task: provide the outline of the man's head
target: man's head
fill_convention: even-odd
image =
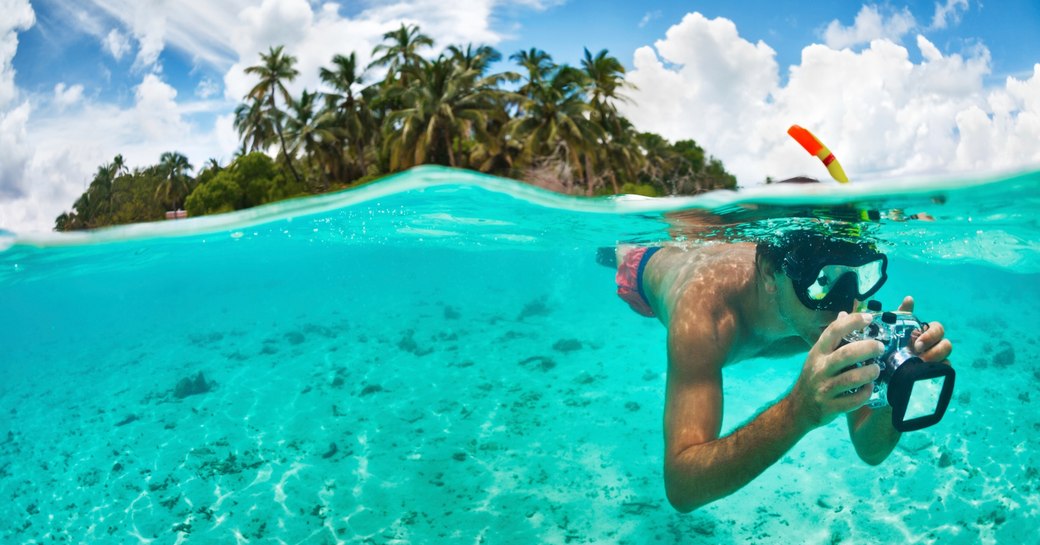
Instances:
[[[802,229],[783,234],[777,239],[759,243],[756,250],[756,263],[768,265],[771,271],[789,276],[797,299],[808,309],[834,312],[851,311],[855,300],[864,300],[878,291],[887,279],[887,258],[871,243],[851,240],[809,229]]]

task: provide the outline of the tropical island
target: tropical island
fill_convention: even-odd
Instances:
[[[290,198],[350,188],[422,164],[443,165],[511,178],[565,194],[593,196],[628,193],[652,196],[693,194],[716,189],[736,189],[736,178],[693,140],[671,142],[657,134],[638,131],[616,108],[628,86],[623,65],[605,49],[594,55],[585,49],[580,68],[554,62],[550,55],[536,47],[510,55],[519,71],[492,73],[502,54],[490,46],[450,46],[431,59],[422,55],[435,44],[413,24],[384,34],[384,42],[374,48],[371,65],[359,66],[356,53],[335,55],[319,75],[327,91],[307,91],[293,97],[287,87],[298,75],[295,58],[278,45],[261,54],[260,63],[244,70],[257,81],[235,111],[235,123],[242,145],[229,165],[210,158],[193,177],[194,166],[179,152],[164,152],[155,165],[130,170],[121,155],[100,166],[85,192],[55,222],[56,231],[66,231],[164,219],[170,211],[184,210],[188,216],[223,213]],[[367,83],[366,71],[386,71],[383,80]]]

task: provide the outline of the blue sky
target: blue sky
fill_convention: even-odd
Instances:
[[[820,41],[828,24],[836,20],[850,25],[864,5],[871,3],[842,1],[813,3],[784,0],[753,0],[749,1],[569,2],[538,13],[530,13],[521,20],[524,28],[521,36],[502,45],[546,44],[545,49],[558,52],[561,59],[570,54],[569,61],[576,62],[583,46],[596,50],[606,47],[629,64],[631,52],[658,39],[687,12],[696,11],[708,17],[723,17],[735,22],[742,36],[751,41],[763,40],[776,50],[781,67],[797,63],[802,49],[807,44]],[[959,23],[949,25],[946,29],[929,31],[929,36],[942,50],[954,52],[984,42],[994,56],[994,73],[997,77],[1029,71],[1040,58],[1040,3],[1032,0],[1011,0],[982,4],[974,2],[959,10]],[[898,12],[905,8],[923,25],[930,25],[936,11],[936,2],[931,1],[878,4],[881,11]]]
[[[808,158],[792,154],[782,130],[790,122],[811,126],[836,152],[854,176],[868,178],[1016,168],[1040,163],[1035,143],[1040,135],[1040,2],[956,0],[898,2],[686,1],[471,0],[455,4],[432,0],[363,1],[337,4],[292,0],[180,0],[5,0],[0,20],[0,148],[0,228],[18,231],[50,229],[56,215],[70,207],[97,166],[121,152],[133,167],[155,162],[162,151],[181,150],[198,166],[211,156],[227,162],[237,144],[229,115],[251,82],[241,73],[271,44],[283,44],[300,59],[297,89],[318,87],[317,70],[335,53],[355,50],[365,58],[382,33],[406,21],[418,24],[442,46],[454,43],[490,43],[506,55],[535,46],[545,50],[559,62],[578,63],[584,49],[607,49],[627,67],[634,87],[623,110],[638,127],[674,138],[693,138],[725,162],[746,186],[777,176],[807,173],[820,176]]]

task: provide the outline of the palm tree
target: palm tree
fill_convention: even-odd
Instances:
[[[300,150],[305,157],[319,162],[319,167],[322,172],[322,189],[328,189],[328,175],[319,158],[334,144],[336,137],[332,128],[328,122],[329,118],[320,114],[316,108],[318,94],[304,90],[299,100],[292,103],[293,115],[287,117],[286,133],[291,143],[291,152],[295,157]]]
[[[592,106],[601,117],[616,116],[617,112],[615,104],[616,101],[625,101],[628,99],[620,94],[621,89],[634,87],[624,79],[625,69],[618,59],[608,55],[607,49],[601,50],[594,58],[586,47],[582,64],[582,69],[586,76],[586,93]]]
[[[385,81],[390,82],[398,81],[403,87],[409,85],[407,80],[409,69],[416,70],[425,62],[418,51],[425,47],[431,47],[435,44],[430,37],[421,33],[418,25],[406,25],[402,23],[399,29],[383,34],[383,38],[391,43],[377,45],[373,50],[374,59],[369,66],[377,66],[387,67],[388,71]]]
[[[494,115],[500,102],[499,92],[494,85],[498,75],[482,77],[479,71],[465,68],[443,55],[416,73],[416,79],[402,96],[407,107],[391,113],[388,119],[387,144],[390,148],[390,166],[392,170],[430,162],[459,166],[457,144],[470,139],[487,140],[488,117]]]
[[[156,197],[169,204],[173,210],[183,209],[184,201],[191,192],[193,188],[192,180],[189,174],[193,167],[189,162],[187,157],[177,152],[164,152],[160,157],[159,171],[161,180],[156,189]]]
[[[621,192],[621,181],[638,182],[638,174],[647,160],[642,153],[638,141],[638,134],[630,122],[622,116],[617,116],[616,121],[618,129],[610,134],[603,146],[600,147],[597,162],[604,167],[602,171],[610,181],[615,194]]]
[[[205,162],[202,168],[203,171],[210,170],[220,172],[224,167],[220,163],[218,159],[211,157]]]
[[[113,183],[115,178],[115,169],[112,163],[100,165],[85,193],[74,204],[74,215],[80,219],[84,227],[89,228],[106,224],[106,217],[112,213],[114,208]]]
[[[484,45],[474,48],[473,44],[468,44],[464,49],[460,46],[453,45],[449,46],[447,50],[453,61],[464,70],[473,70],[482,75],[486,74],[492,64],[498,62],[502,59],[502,54],[490,46]]]
[[[336,127],[335,132],[341,149],[351,147],[359,164],[360,176],[367,174],[368,168],[366,160],[366,145],[375,131],[375,120],[363,93],[356,93],[354,88],[363,84],[363,74],[358,73],[358,68],[356,54],[352,52],[349,56],[335,55],[332,60],[333,69],[321,68],[320,73],[321,80],[335,91],[325,94],[326,106],[326,115],[332,117],[331,123]],[[335,168],[341,175],[340,168]],[[340,153],[340,164],[343,154]]]
[[[269,118],[275,133],[280,141],[282,153],[290,171],[298,183],[303,183],[294,166],[283,131],[283,121],[284,113],[278,106],[276,97],[281,96],[284,104],[289,105],[294,101],[285,85],[293,80],[300,73],[295,69],[296,57],[283,53],[284,46],[270,47],[268,54],[261,54],[261,64],[251,66],[245,69],[246,74],[259,76],[260,80],[247,94],[247,98],[252,100],[257,104],[263,104],[263,115]]]
[[[92,201],[91,193],[88,188],[73,204],[73,213],[71,214],[72,228],[90,228],[94,226],[93,221],[94,207]]]
[[[660,135],[653,133],[638,133],[635,139],[644,159],[639,172],[640,181],[660,186],[667,195],[677,195],[679,182],[673,167],[677,161],[677,155],[672,148],[670,143]]]
[[[218,159],[211,157],[200,167],[194,181],[195,188],[210,181],[223,171],[225,167],[221,165]]]
[[[532,164],[537,158],[559,155],[580,175],[585,173],[587,165],[583,165],[583,156],[588,153],[602,140],[603,128],[591,120],[591,107],[584,99],[580,91],[584,80],[581,72],[568,66],[561,66],[549,78],[537,84],[532,84],[528,95],[521,104],[522,114],[510,121],[510,134],[521,142],[524,152],[523,158]]]
[[[242,139],[243,154],[266,149],[270,146],[276,136],[273,117],[266,115],[264,103],[254,100],[248,103],[240,104],[235,110],[234,126]]]
[[[111,177],[108,207],[113,212],[123,206],[127,201],[132,199],[128,191],[125,190],[130,181],[122,179],[130,174],[130,170],[121,154],[117,154],[113,159],[112,163],[108,166]]]
[[[592,168],[594,164],[609,165],[605,171],[612,184],[614,193],[618,193],[620,189],[615,169],[609,167],[619,164],[632,165],[631,160],[636,156],[631,145],[627,146],[619,142],[625,137],[622,117],[618,115],[615,102],[627,100],[620,92],[624,88],[632,86],[624,80],[625,69],[618,59],[609,55],[606,49],[602,50],[594,56],[585,47],[582,68],[584,79],[584,90],[592,108],[592,121],[598,124],[605,130],[605,140],[594,147],[595,152],[586,156],[586,178],[592,180]],[[625,161],[616,161],[625,156]],[[627,140],[632,141],[630,135]]]
[[[508,117],[503,110],[500,120],[497,115],[490,119],[487,138],[482,139],[473,143],[467,161],[470,167],[481,172],[514,177],[518,176],[514,169],[523,151],[519,143],[509,136]]]
[[[76,229],[79,227],[75,212],[64,212],[56,218],[54,230],[58,231],[68,231]]]
[[[503,59],[501,53],[492,47],[484,45],[475,48],[471,43],[464,49],[459,46],[450,46],[447,50],[447,55],[460,72],[464,73],[473,72],[474,77],[480,79],[481,85],[498,87],[505,82],[515,82],[521,79],[521,75],[510,71],[494,74],[487,74],[493,64]],[[509,93],[503,93],[503,96],[513,96]]]
[[[117,178],[121,176],[129,173],[129,169],[126,164],[124,158],[121,154],[117,154],[114,158],[111,164],[112,169],[114,177]]]
[[[558,69],[549,54],[536,48],[532,48],[528,50],[517,52],[510,56],[510,59],[516,62],[527,71],[526,83],[517,91],[522,95],[529,97],[533,96],[534,89],[547,79]]]

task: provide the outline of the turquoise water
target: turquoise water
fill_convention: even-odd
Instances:
[[[572,199],[503,180],[427,167],[353,191],[221,216],[68,235],[0,235],[0,535],[2,543],[988,543],[1035,543],[1040,514],[1039,400],[1040,362],[1040,172],[979,179],[902,181],[817,187],[766,187],[687,199]],[[663,497],[661,426],[665,364],[664,329],[657,321],[640,317],[614,296],[613,271],[595,263],[596,248],[620,241],[700,240],[761,235],[810,218],[848,217],[850,206],[882,211],[885,220],[864,225],[889,251],[891,279],[877,297],[893,307],[905,293],[916,296],[918,315],[945,323],[959,378],[949,412],[938,426],[907,434],[887,462],[875,468],[858,461],[841,420],[814,431],[765,473],[739,492],[689,515],[676,514]],[[725,430],[733,429],[789,389],[804,358],[747,361],[725,369]],[[894,221],[915,212],[931,214],[936,221]]]

